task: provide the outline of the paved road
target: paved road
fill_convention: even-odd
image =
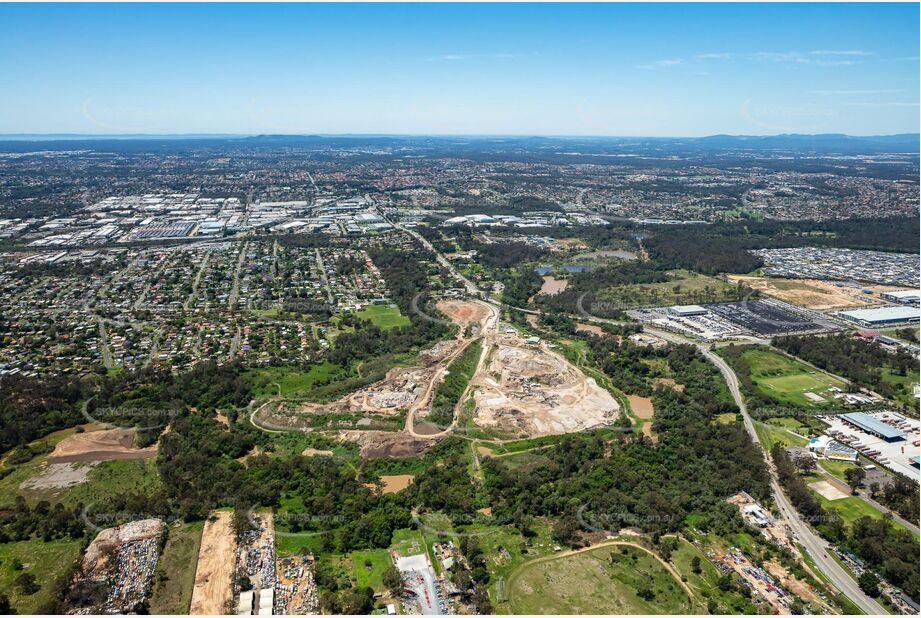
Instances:
[[[802,545],[809,553],[818,567],[834,585],[856,604],[860,609],[868,614],[884,614],[888,613],[879,604],[860,590],[855,580],[830,556],[827,543],[811,530],[807,524],[802,520],[783,492],[769,458],[766,453],[771,480],[771,489],[781,517]],[[763,451],[764,448],[758,437],[742,396],[737,376],[728,364],[720,357],[709,350],[707,346],[672,333],[649,327],[644,324],[644,331],[674,343],[695,345],[702,354],[720,370],[741,413],[745,427],[754,443]],[[440,263],[465,284],[468,293],[480,295],[479,289],[454,269],[453,265],[440,254],[431,244],[415,231],[390,222],[396,227],[412,235],[436,255]],[[587,318],[591,321],[617,323],[617,321],[597,318]]]
[[[828,543],[816,534],[802,519],[784,494],[777,478],[775,469],[767,456],[771,478],[771,489],[781,517],[786,525],[793,531],[795,536],[812,557],[819,569],[828,577],[830,581],[862,610],[868,614],[884,614],[887,612],[875,600],[864,594],[855,581],[838,562],[831,557]],[[644,331],[672,342],[696,345],[699,351],[720,370],[743,417],[744,424],[754,443],[764,449],[758,437],[742,396],[737,376],[725,360],[713,353],[704,345],[665,331],[644,327]]]

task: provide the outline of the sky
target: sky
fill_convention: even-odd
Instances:
[[[389,4],[208,4],[0,5],[0,133],[470,134],[507,135],[692,136],[717,134],[840,133],[867,135],[919,132],[919,4]]]

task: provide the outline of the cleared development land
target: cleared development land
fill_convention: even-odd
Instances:
[[[224,614],[232,595],[232,581],[236,550],[235,536],[232,527],[232,511],[219,511],[211,514],[203,529],[189,613],[193,615],[205,615]]]
[[[157,445],[139,449],[135,447],[136,433],[135,429],[107,429],[73,434],[58,442],[48,459],[49,463],[83,462],[88,461],[107,461],[121,459],[133,459],[153,457],[157,454]]]
[[[826,309],[860,307],[880,302],[879,293],[900,289],[896,287],[879,285],[859,286],[854,284],[813,279],[794,279],[730,275],[727,279],[734,284],[740,282],[755,290],[793,304],[812,309]],[[868,289],[870,293],[863,291]]]

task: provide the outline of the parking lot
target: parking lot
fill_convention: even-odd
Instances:
[[[423,615],[447,615],[447,608],[443,596],[438,586],[434,570],[426,554],[418,554],[409,556],[396,558],[396,566],[403,574],[405,585],[404,601],[418,606],[418,611],[412,611]]]
[[[647,308],[627,311],[628,316],[639,321],[682,333],[706,341],[716,341],[747,335],[766,337],[784,334],[818,332],[839,329],[838,325],[818,312],[801,309],[781,301],[769,298],[728,303],[710,304],[701,307],[707,312],[695,315],[677,315],[670,308],[664,307]]]
[[[889,442],[853,427],[834,415],[819,417],[830,426],[827,433],[839,441],[853,448],[891,470],[902,474],[921,483],[921,475],[918,468],[910,463],[910,458],[919,456],[919,432],[921,425],[917,420],[907,418],[895,412],[876,412],[869,415],[904,432],[907,439]]]

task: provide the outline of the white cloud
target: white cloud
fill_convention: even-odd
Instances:
[[[679,58],[675,58],[671,59],[667,59],[659,60],[649,64],[639,65],[638,68],[645,69],[668,68],[680,65],[685,61]]]

